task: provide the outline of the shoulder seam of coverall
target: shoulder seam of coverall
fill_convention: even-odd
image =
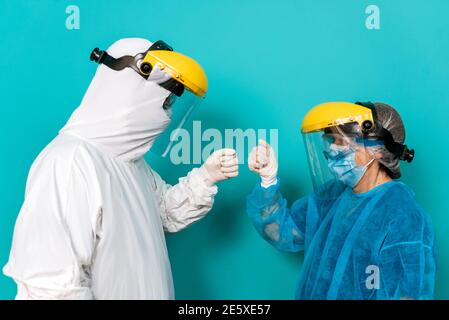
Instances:
[[[72,157],[70,160],[69,169],[67,175],[67,182],[65,186],[65,190],[67,190],[69,185],[71,181],[71,176],[73,172],[73,169],[75,158],[77,155],[79,151],[79,147],[82,142],[83,141],[78,141],[75,147],[75,149]],[[68,198],[67,196],[63,209],[64,213],[67,209],[68,203]]]
[[[70,243],[70,249],[75,265],[78,270],[82,270],[75,252],[73,242],[70,236],[70,231],[65,219],[64,214],[67,210],[68,206],[69,198],[70,195],[68,195],[62,212],[61,211],[62,216],[60,217],[64,227],[66,234],[67,232],[68,239]],[[74,153],[70,162],[69,169],[67,176],[68,180],[64,190],[68,190],[68,188],[72,178],[73,171],[75,159],[79,152],[80,145],[85,141],[79,140],[76,145]],[[78,286],[76,278],[73,273],[73,277],[70,283],[73,285]],[[64,288],[63,293],[64,296],[68,294],[71,288]]]

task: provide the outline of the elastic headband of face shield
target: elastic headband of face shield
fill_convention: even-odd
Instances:
[[[134,56],[126,55],[119,58],[115,58],[111,56],[105,51],[98,48],[94,48],[90,56],[90,60],[98,63],[99,64],[103,64],[115,71],[120,71],[126,68],[130,68],[147,80],[153,68],[150,63],[145,63],[139,64],[145,57],[149,51],[163,50],[168,51],[173,51],[173,48],[160,39],[150,46],[150,47],[146,52],[139,53]],[[171,78],[168,80],[159,84],[162,87],[173,93],[179,97],[184,93],[184,85],[175,79]]]
[[[362,123],[362,133],[364,137],[368,138],[375,138],[383,141],[386,148],[389,151],[397,158],[401,160],[406,161],[410,163],[414,158],[415,152],[413,149],[409,149],[406,145],[395,141],[390,131],[382,127],[381,123],[378,119],[375,105],[371,102],[355,102],[355,104],[368,108],[371,110],[374,122],[374,124],[368,120]]]

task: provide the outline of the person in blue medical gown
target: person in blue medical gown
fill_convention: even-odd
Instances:
[[[257,231],[265,240],[279,250],[291,252],[304,251],[305,257],[295,295],[296,299],[433,299],[436,268],[436,250],[435,237],[430,219],[416,201],[412,190],[398,179],[401,175],[399,161],[413,161],[414,152],[405,145],[405,130],[399,114],[390,106],[380,103],[360,103],[332,102],[319,105],[310,110],[303,120],[302,128],[314,189],[313,193],[300,198],[290,208],[280,192],[280,180],[277,175],[278,167],[276,157],[272,147],[262,140],[251,152],[248,160],[249,168],[260,175],[261,180],[247,198],[247,212]]]

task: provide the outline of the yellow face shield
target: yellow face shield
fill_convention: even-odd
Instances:
[[[199,63],[193,59],[178,52],[173,51],[171,47],[161,40],[156,42],[146,51],[133,56],[126,55],[119,58],[115,58],[111,56],[105,51],[95,48],[91,54],[90,59],[100,64],[103,64],[114,70],[119,71],[128,68],[132,69],[145,79],[151,77],[152,71],[156,69],[165,73],[168,75],[168,80],[158,84],[173,93],[180,98],[185,89],[199,97],[204,98],[207,92],[208,86],[207,76]]]
[[[380,147],[384,147],[400,160],[411,162],[414,156],[414,150],[408,149],[406,145],[394,141],[392,134],[382,126],[378,119],[375,105],[370,102],[363,103],[335,102],[328,102],[316,106],[307,113],[303,120],[301,128],[309,164],[309,167],[314,188],[318,194],[323,185],[328,185],[336,180],[345,181],[348,185],[352,186],[361,179],[363,171],[373,162],[376,157],[380,156],[377,152]]]
[[[308,133],[325,129],[325,128],[352,123],[358,123],[360,127],[364,127],[371,128],[374,124],[372,112],[369,108],[356,104],[345,102],[329,102],[327,103],[323,103],[312,108],[306,115],[303,120],[301,128],[302,133]]]
[[[197,96],[202,97],[206,95],[208,87],[207,77],[203,69],[196,61],[189,57],[177,52],[158,50],[153,51],[149,50],[145,56],[141,64],[141,69],[150,70],[156,67],[160,70],[170,75],[172,79],[181,84],[188,90]]]

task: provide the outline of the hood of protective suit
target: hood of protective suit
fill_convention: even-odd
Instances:
[[[151,147],[156,139],[169,125],[170,119],[162,107],[165,100],[171,92],[158,85],[158,78],[146,80],[129,68],[119,71],[115,71],[104,65],[100,65],[85,94],[79,107],[75,110],[65,126],[61,129],[59,133],[67,133],[78,137],[90,143],[99,149],[123,160],[132,161],[141,158]],[[126,55],[135,55],[148,49],[153,44],[148,40],[136,38],[120,39],[107,49],[108,54],[116,58]]]

